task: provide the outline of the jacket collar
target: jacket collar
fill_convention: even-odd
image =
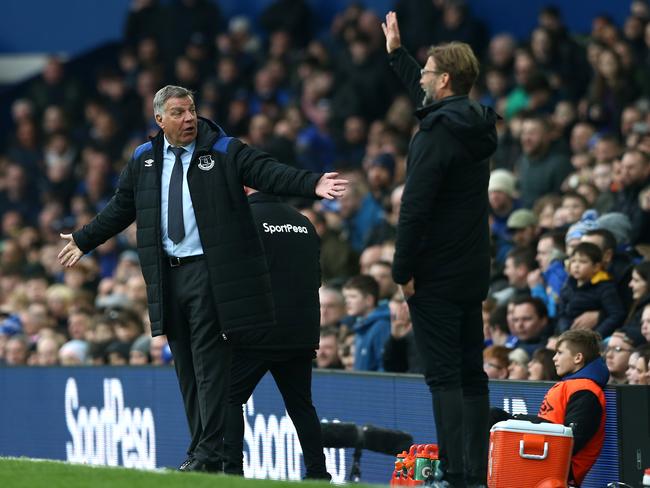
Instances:
[[[207,153],[211,151],[213,146],[218,139],[226,135],[222,128],[211,120],[202,117],[198,117],[197,130],[197,137],[195,140],[196,145],[194,153]],[[161,128],[156,135],[150,138],[154,147],[154,153],[159,148],[161,155],[163,149],[165,138]]]
[[[467,95],[454,95],[436,101],[420,108],[415,111],[415,115],[420,119],[424,118],[431,113],[436,111],[448,104],[451,103],[469,98]]]

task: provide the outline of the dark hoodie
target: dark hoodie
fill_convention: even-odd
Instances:
[[[482,300],[487,293],[490,267],[488,183],[490,174],[489,159],[496,149],[497,139],[495,124],[498,117],[494,111],[471,100],[466,96],[450,96],[419,109],[415,113],[420,120],[419,130],[411,141],[407,165],[407,177],[402,202],[398,227],[393,272],[394,281],[403,285],[412,278],[440,296],[470,301]],[[390,63],[406,85],[415,103],[423,100],[424,94],[419,85],[420,73],[418,64],[402,47],[390,54]]]

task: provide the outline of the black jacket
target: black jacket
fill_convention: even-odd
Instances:
[[[253,329],[237,334],[234,340],[246,349],[271,349],[275,350],[316,349],[319,343],[320,309],[318,289],[320,285],[319,238],[310,221],[293,207],[283,202],[277,197],[259,192],[251,194],[248,198],[257,230],[261,237],[270,271],[277,325],[273,328]]]
[[[274,315],[269,272],[259,236],[255,226],[242,184],[278,194],[290,194],[316,198],[314,190],[320,175],[282,165],[266,154],[248,146],[237,139],[226,136],[219,126],[205,119],[200,119],[195,149],[187,176],[201,242],[207,262],[213,296],[222,332],[273,326]],[[124,229],[135,220],[137,224],[137,238],[140,261],[146,283],[152,332],[153,336],[165,333],[167,285],[163,271],[164,263],[160,223],[161,179],[164,135],[161,130],[151,141],[137,147],[131,160],[121,173],[118,188],[108,205],[88,224],[72,234],[81,251],[88,252]],[[203,157],[203,165],[198,164],[199,157]]]
[[[560,292],[558,310],[557,331],[563,332],[569,329],[576,318],[587,311],[599,311],[599,320],[594,330],[600,333],[603,338],[608,337],[616,329],[622,326],[625,319],[625,311],[620,301],[615,284],[609,279],[607,273],[598,273],[590,283],[586,283],[578,287],[576,279],[570,276]]]
[[[489,158],[495,151],[497,143],[495,124],[497,116],[493,110],[470,100],[465,96],[451,96],[415,111],[420,123],[419,130],[411,140],[407,164],[407,175],[399,219],[392,278],[401,285],[415,277],[416,291],[419,285],[425,284],[437,294],[451,299],[476,301],[485,298],[488,287],[490,268],[490,248],[488,219],[489,207],[487,191],[490,173]],[[419,103],[425,94],[419,86],[420,73],[418,64],[402,47],[390,54],[390,63],[406,85],[414,102]]]

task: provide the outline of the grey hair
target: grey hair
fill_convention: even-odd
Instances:
[[[153,99],[153,105],[154,115],[162,115],[164,111],[164,106],[167,100],[171,98],[182,98],[189,97],[193,100],[194,99],[192,91],[180,86],[168,85],[158,90]]]

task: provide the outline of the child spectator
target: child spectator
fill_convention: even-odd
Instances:
[[[497,408],[492,408],[490,412],[492,426],[497,421],[512,418],[572,426],[573,430],[574,442],[568,482],[570,486],[579,486],[597,459],[603,445],[605,432],[605,411],[606,403],[603,389],[609,379],[609,373],[600,354],[600,334],[591,330],[570,330],[563,333],[559,338],[556,352],[553,358],[556,372],[562,380],[558,382],[547,392],[537,415],[518,415],[512,416],[506,412]]]
[[[625,313],[617,293],[616,288],[608,273],[602,269],[602,252],[599,247],[592,243],[582,242],[576,246],[571,256],[569,267],[570,277],[561,292],[560,299],[557,329],[563,332],[574,326],[574,320],[584,312],[596,310],[600,311],[599,319],[594,329],[606,338],[623,322]]]
[[[360,371],[382,371],[384,346],[390,335],[390,313],[387,304],[378,307],[379,287],[375,279],[366,275],[359,275],[349,279],[343,289],[347,313],[356,319],[353,328],[355,335],[355,346],[354,369]]]

